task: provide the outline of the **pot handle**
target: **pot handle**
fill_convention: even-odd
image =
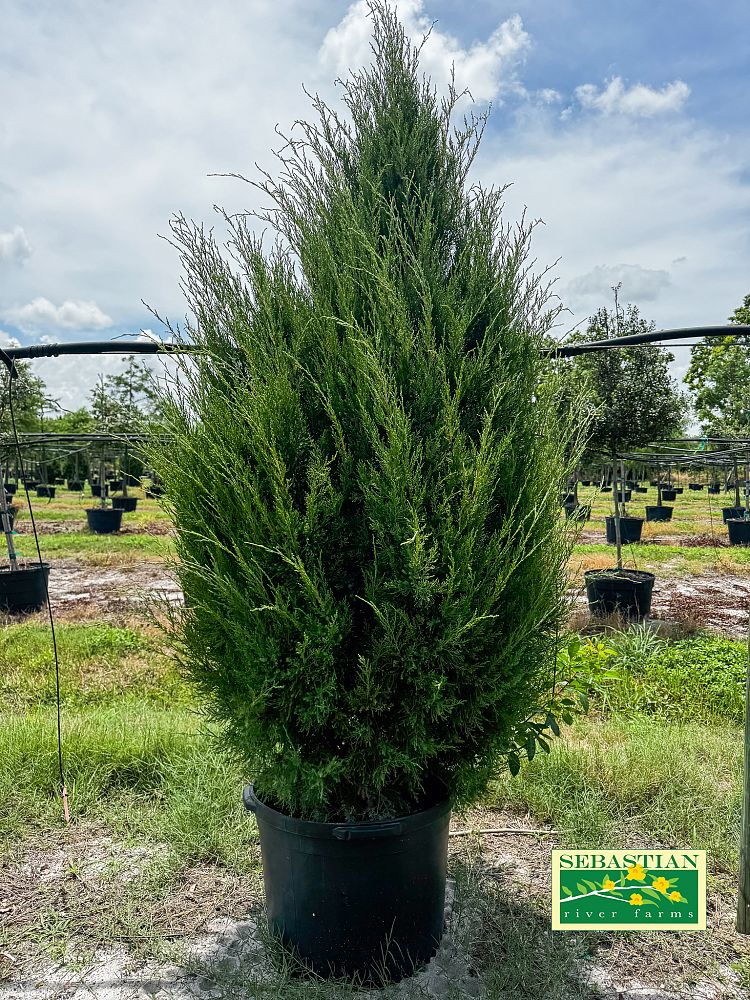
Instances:
[[[333,829],[332,834],[335,839],[343,841],[374,839],[381,839],[401,835],[402,823],[395,821],[378,824],[371,824],[360,826],[338,826]]]
[[[243,803],[246,809],[254,813],[256,812],[255,798],[254,793],[253,786],[244,786],[242,794]]]

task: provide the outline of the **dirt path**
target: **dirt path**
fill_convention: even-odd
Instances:
[[[652,598],[651,617],[672,626],[686,634],[705,628],[730,638],[745,639],[747,634],[750,611],[750,578],[727,575],[711,576],[666,577],[661,580],[657,572]],[[571,592],[574,604],[574,627],[584,627],[588,608],[585,590],[581,588]]]
[[[182,592],[163,564],[152,562],[130,563],[108,567],[94,566],[71,559],[55,559],[51,567],[49,579],[50,598],[54,613],[63,618],[101,618],[103,614],[137,610],[153,599],[164,599],[174,602],[182,601]]]

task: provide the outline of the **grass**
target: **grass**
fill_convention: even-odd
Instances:
[[[167,536],[144,534],[127,534],[97,535],[82,531],[78,533],[40,534],[40,543],[43,556],[74,557],[96,564],[105,563],[115,557],[118,562],[139,561],[163,561],[174,552],[172,540]],[[15,534],[14,543],[19,556],[26,559],[36,559],[36,549],[32,534]]]
[[[742,744],[741,732],[737,726],[665,723],[656,718],[637,715],[628,719],[588,720],[579,723],[565,740],[556,741],[549,755],[538,755],[523,767],[516,780],[503,775],[493,787],[491,803],[508,803],[530,811],[536,818],[552,824],[560,833],[562,846],[622,848],[644,844],[708,850],[715,871],[727,873],[736,871],[739,839]]]
[[[74,825],[65,828],[59,794],[52,660],[45,623],[32,619],[7,625],[0,634],[0,856],[5,874],[27,853],[33,870],[65,858],[59,879],[37,880],[19,871],[13,892],[27,900],[25,922],[0,928],[0,952],[49,956],[86,968],[94,953],[124,942],[132,954],[180,961],[225,997],[266,997],[270,988],[280,999],[354,997],[353,985],[301,979],[287,957],[267,949],[256,950],[228,968],[225,954],[187,959],[171,941],[190,940],[191,928],[221,913],[246,915],[262,896],[257,825],[241,806],[242,765],[219,750],[216,731],[200,720],[190,690],[150,629],[136,621],[124,627],[101,623],[59,623],[65,766]],[[552,750],[523,765],[518,776],[499,775],[483,807],[521,812],[558,830],[554,846],[607,847],[669,846],[707,849],[712,889],[731,907],[736,886],[741,796],[743,689],[747,658],[745,644],[706,635],[666,642],[644,629],[608,632],[598,637],[613,650],[614,677],[601,681],[592,696],[592,711],[552,743]],[[606,954],[607,936],[550,934],[546,894],[520,886],[491,863],[475,838],[459,838],[450,860],[456,895],[454,934],[488,996],[593,1000],[580,974],[593,954]],[[628,947],[634,956],[661,954],[647,949],[672,946],[652,942],[653,935],[633,935]],[[390,986],[373,997],[427,997],[423,980],[415,980],[406,993]],[[446,997],[466,996],[461,983],[474,981],[465,970],[444,984]],[[731,954],[740,975],[750,975],[747,957]],[[537,863],[548,867],[549,841],[543,841]],[[101,545],[115,539],[96,538],[100,559],[112,558]],[[688,559],[698,550],[681,550]]]
[[[187,687],[178,674],[174,662],[159,652],[156,640],[147,632],[98,623],[75,624],[59,622],[56,631],[60,666],[61,700],[65,707],[85,705],[101,706],[127,702],[131,698],[166,707],[187,703],[190,697]],[[4,630],[0,635],[0,699],[5,708],[15,712],[34,706],[52,704],[56,697],[54,662],[49,630],[46,625],[27,622]]]

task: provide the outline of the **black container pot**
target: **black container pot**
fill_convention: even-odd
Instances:
[[[638,517],[620,516],[620,527],[621,543],[626,544],[640,542],[643,523],[645,519]],[[616,544],[615,517],[607,515],[606,520],[606,533],[607,541],[612,544]]]
[[[658,521],[663,522],[671,520],[674,507],[663,505],[655,505],[651,506],[647,505],[645,508],[647,522],[651,522]]]
[[[697,483],[688,483],[689,490],[696,491],[702,491],[704,487],[703,484]]]
[[[581,485],[585,487],[590,487],[593,481],[589,480],[581,480]]]
[[[36,491],[37,497],[43,497],[54,498],[56,493],[56,487],[49,485],[38,485]]]
[[[565,507],[571,505],[577,504],[577,496],[575,492],[569,492],[561,495],[561,505]]]
[[[652,593],[655,580],[654,574],[645,571],[613,569],[609,570],[591,570],[584,573],[589,609],[593,615],[604,616],[617,612],[631,619],[644,619],[650,613]]]
[[[7,508],[9,523],[12,531],[14,525],[14,521],[18,508],[12,505],[8,505]],[[2,523],[0,518],[0,533],[2,530]]]
[[[39,485],[39,481],[31,479],[24,479],[24,485],[27,490],[31,490],[35,489]]]
[[[15,495],[17,491],[18,487],[18,483],[5,483],[5,492],[10,495]]]
[[[381,982],[383,970],[392,980],[411,975],[435,954],[443,932],[450,805],[444,801],[422,812],[384,822],[322,823],[293,819],[261,803],[251,785],[243,791],[244,806],[256,815],[262,856],[267,918],[273,932],[319,975],[358,976],[371,983]]]
[[[36,565],[15,570],[0,569],[0,609],[13,613],[31,613],[39,610],[46,605],[46,584],[49,574],[49,564],[43,562],[42,566]]]
[[[113,509],[120,510],[127,512],[133,512],[136,510],[138,501],[136,497],[114,497],[112,500]]]
[[[591,505],[585,504],[566,504],[564,507],[566,519],[578,521],[588,521],[591,517]]]
[[[632,490],[627,490],[623,493],[618,493],[618,503],[626,503],[631,501],[632,497]]]
[[[658,484],[658,480],[651,480],[650,482],[650,486],[653,487],[658,487],[659,483]]]
[[[75,492],[81,492],[83,489],[83,482],[76,480],[68,480],[68,490]]]
[[[684,488],[680,487],[673,487],[673,492],[678,495],[683,493],[684,492]]]
[[[123,511],[109,508],[87,508],[86,513],[89,531],[98,534],[109,534],[120,530]]]
[[[639,493],[641,494],[648,493],[648,488],[646,487],[636,486],[635,488],[634,486],[634,491]]]
[[[101,485],[97,483],[91,483],[91,490],[92,496],[99,497],[101,496]]]
[[[744,507],[726,507],[722,509],[722,516],[725,523],[731,519],[742,519],[744,515]]]
[[[727,519],[726,523],[728,530],[729,541],[730,545],[750,546],[750,520],[741,519]]]
[[[674,489],[662,489],[661,496],[663,500],[672,501],[676,501],[677,491]]]
[[[113,479],[109,481],[109,486],[110,492],[117,492],[121,491],[123,487],[123,483],[121,479]]]
[[[155,484],[151,486],[146,488],[146,496],[149,498],[160,498],[163,494],[163,486]]]
[[[63,478],[56,477],[54,481],[56,486],[57,485],[64,485],[65,481]]]
[[[713,495],[718,495],[720,492],[720,486],[714,485],[709,485],[707,489],[708,494]]]

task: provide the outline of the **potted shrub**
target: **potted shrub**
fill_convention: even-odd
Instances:
[[[539,356],[551,316],[537,311],[543,288],[523,270],[530,230],[504,230],[500,195],[464,184],[482,123],[453,134],[449,119],[458,95],[442,108],[418,70],[418,59],[391,10],[375,4],[374,65],[345,82],[350,125],[315,99],[320,125],[303,125],[304,145],[291,144],[284,155],[282,182],[266,181],[270,222],[285,243],[266,253],[242,216],[228,217],[235,260],[226,259],[211,232],[178,217],[171,226],[185,269],[191,316],[184,333],[201,351],[178,361],[177,388],[161,398],[170,445],[149,455],[174,524],[185,606],[172,611],[176,647],[226,742],[244,762],[252,781],[243,798],[258,820],[268,916],[272,929],[315,970],[377,978],[379,968],[398,978],[430,959],[442,934],[449,809],[476,801],[504,762],[517,771],[520,753],[532,753],[558,725],[546,712],[557,628],[565,619],[565,563],[571,544],[558,513],[559,496],[574,466],[561,457],[581,418],[563,425],[555,409],[556,380]]]
[[[585,579],[589,606],[593,614],[609,613],[614,607],[620,607],[623,613],[640,617],[648,613],[654,575],[623,569],[622,544],[639,540],[643,519],[629,516],[621,505],[625,499],[622,488],[626,478],[618,457],[655,440],[668,438],[681,431],[686,405],[668,369],[672,356],[662,349],[647,345],[632,348],[608,349],[586,353],[574,359],[569,370],[571,378],[585,382],[591,391],[595,408],[590,444],[591,449],[601,455],[609,456],[614,512],[606,518],[607,540],[616,546],[617,555],[615,568],[586,572]],[[603,307],[590,319],[587,331],[573,336],[570,340],[605,340],[618,336],[643,333],[656,328],[640,317],[637,307],[629,305],[624,312],[619,308],[615,291],[615,309],[613,314]]]
[[[107,500],[108,492],[103,459],[100,464],[100,472],[97,496],[100,500],[99,506],[85,509],[88,527],[91,532],[98,534],[111,534],[120,530],[122,521],[123,511],[107,506]],[[94,484],[92,484],[92,494],[94,490]]]

